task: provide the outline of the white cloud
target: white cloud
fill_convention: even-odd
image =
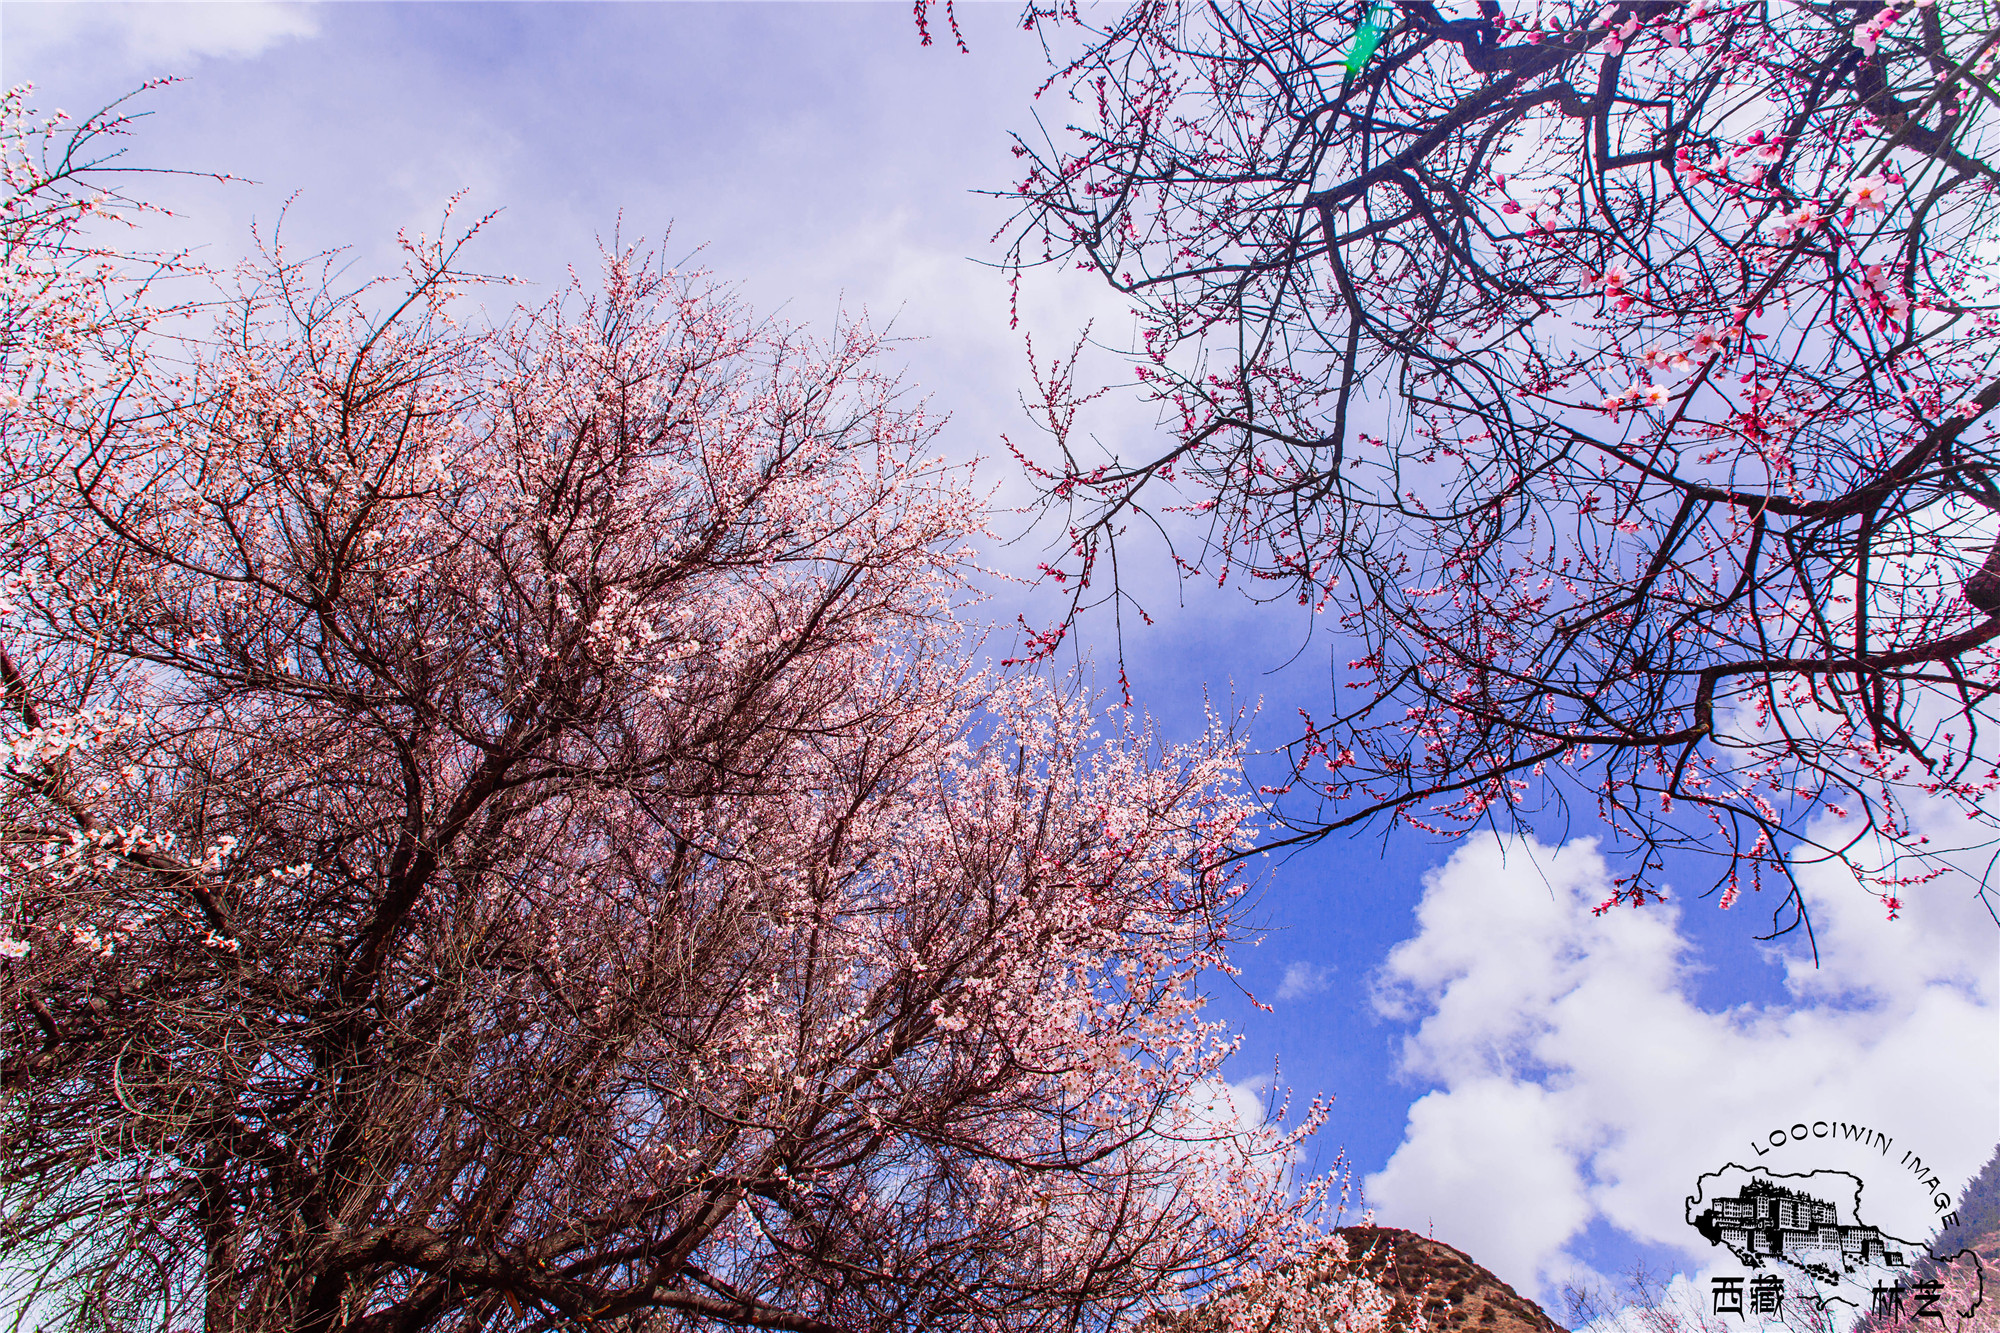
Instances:
[[[1147,1138],[1156,1165],[1241,1182],[1252,1190],[1281,1187],[1298,1161],[1297,1148],[1285,1144],[1286,1127],[1266,1114],[1271,1085],[1269,1078],[1255,1077],[1234,1083],[1213,1076],[1199,1079],[1187,1087]]]
[[[249,59],[281,42],[316,35],[319,23],[310,5],[259,0],[226,0],[216,3],[8,3],[0,15],[7,52],[8,80],[43,80],[85,63],[100,73],[119,72],[135,80],[188,72],[193,63],[206,58]]]
[[[1265,1100],[1269,1091],[1269,1079],[1255,1076],[1232,1084],[1216,1076],[1196,1081],[1183,1096],[1192,1133],[1191,1137],[1225,1139],[1254,1138],[1266,1125]]]
[[[1335,968],[1329,965],[1318,965],[1306,962],[1295,962],[1288,965],[1274,997],[1276,1001],[1282,1003],[1307,998],[1328,990]]]
[[[1384,1222],[1425,1229],[1466,1250],[1515,1286],[1550,1297],[1567,1278],[1592,1276],[1573,1250],[1586,1227],[1600,1221],[1635,1241],[1677,1249],[1701,1266],[1716,1255],[1684,1221],[1684,1202],[1700,1173],[1755,1158],[1755,1141],[1765,1140],[1764,1165],[1792,1173],[1859,1163],[1860,1148],[1813,1143],[1770,1148],[1768,1131],[1838,1117],[1891,1135],[1893,1151],[1866,1159],[1876,1174],[1913,1150],[1955,1190],[1992,1152],[2000,1114],[2000,954],[1992,921],[1972,891],[1941,881],[1920,891],[1895,923],[1837,867],[1802,872],[1822,962],[1818,971],[1795,943],[1782,956],[1790,1004],[1707,1009],[1692,997],[1693,961],[1677,907],[1591,912],[1609,893],[1607,868],[1588,839],[1561,848],[1489,839],[1467,844],[1427,879],[1414,936],[1393,949],[1378,977],[1377,1009],[1414,1025],[1401,1054],[1404,1072],[1436,1086],[1412,1106],[1403,1143],[1365,1190]],[[1898,1235],[1924,1237],[1937,1225],[1930,1198],[1907,1174],[1870,1194],[1871,1221]]]

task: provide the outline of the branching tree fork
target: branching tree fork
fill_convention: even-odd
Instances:
[[[1616,0],[1602,4],[1161,3],[1137,3],[1105,27],[1075,9],[1032,11],[1057,57],[1072,124],[1020,141],[1012,263],[1092,267],[1137,311],[1136,381],[1162,415],[1157,449],[1105,454],[1086,437],[1074,358],[1040,369],[1037,406],[1053,444],[1035,457],[1065,549],[1048,567],[1075,611],[1120,594],[1115,553],[1135,523],[1165,538],[1185,575],[1247,579],[1254,596],[1298,604],[1348,646],[1326,707],[1305,714],[1269,796],[1300,842],[1389,817],[1446,833],[1524,820],[1578,794],[1633,855],[1613,901],[1651,897],[1669,851],[1719,852],[1722,902],[1805,859],[1845,859],[1887,902],[1993,834],[1993,707],[2000,644],[2000,456],[1996,456],[1995,68],[2000,22],[1989,4]]]

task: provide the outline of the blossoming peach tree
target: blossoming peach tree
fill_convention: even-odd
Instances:
[[[1096,1329],[1191,1301],[1313,1244],[1328,1183],[1291,1172],[1301,1134],[1216,1112],[1227,1035],[1200,1019],[1198,981],[1240,933],[1231,856],[1248,834],[1225,732],[1172,748],[1133,728],[1100,738],[1090,701],[1071,688],[970,666],[955,617],[982,508],[964,476],[928,453],[937,426],[876,367],[879,340],[855,327],[822,342],[749,318],[709,282],[614,252],[603,282],[491,327],[472,318],[453,244],[408,237],[400,278],[349,292],[277,247],[176,321],[88,238],[103,197],[49,165],[60,130],[24,120],[8,107],[1,575],[6,579],[0,979],[0,1274],[23,1321],[96,1330],[768,1329]],[[1339,1324],[1369,1328],[1387,1304],[1362,1281],[1344,1289]]]
[[[1019,138],[1012,262],[1089,268],[1132,303],[1136,391],[1160,411],[1157,443],[1112,452],[1093,445],[1075,359],[1037,370],[1048,448],[1028,451],[1062,535],[1047,573],[1069,590],[1070,615],[1037,638],[1046,653],[1083,607],[1122,595],[1113,562],[1121,534],[1158,528],[1185,576],[1243,580],[1252,596],[1302,608],[1339,644],[1333,694],[1302,717],[1268,795],[1301,840],[1387,818],[1445,833],[1555,819],[1575,801],[1630,853],[1610,902],[1656,895],[1669,853],[1713,853],[1724,906],[1777,873],[1781,916],[1800,860],[1843,859],[1896,911],[1901,895],[1995,832],[1993,703],[2000,663],[2000,456],[1996,456],[1995,70],[2000,24],[1987,3],[1649,0],[1475,4],[1145,0],[1120,12],[1037,6],[1028,16],[1059,54],[1045,132]]]

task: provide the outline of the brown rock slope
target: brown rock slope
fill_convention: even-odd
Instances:
[[[1421,1328],[1437,1333],[1565,1333],[1543,1310],[1462,1252],[1439,1241],[1397,1228],[1349,1227],[1338,1230],[1350,1250],[1348,1263],[1373,1278],[1397,1302],[1390,1326],[1399,1331]],[[1412,1317],[1421,1312],[1421,1324]]]
[[[1389,1333],[1566,1333],[1537,1306],[1456,1248],[1399,1228],[1351,1227],[1338,1229],[1347,1246],[1347,1259],[1336,1262],[1331,1245],[1324,1245],[1303,1263],[1303,1309],[1290,1295],[1264,1316],[1268,1333],[1339,1333],[1348,1327],[1336,1294],[1341,1286],[1358,1275],[1370,1278],[1395,1302],[1388,1321]],[[1152,1315],[1139,1326],[1144,1333],[1215,1333],[1221,1322],[1214,1307],[1206,1306],[1179,1313]],[[1244,1293],[1261,1305],[1256,1283]]]

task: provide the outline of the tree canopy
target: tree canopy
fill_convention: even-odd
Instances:
[[[1172,748],[1135,726],[1103,737],[1090,696],[1063,682],[978,668],[956,617],[983,504],[931,451],[936,424],[878,368],[879,338],[851,325],[822,340],[747,315],[723,287],[617,248],[602,281],[490,324],[468,305],[455,233],[405,238],[403,273],[353,290],[335,287],[332,261],[269,249],[214,293],[175,307],[90,222],[121,203],[93,182],[88,149],[123,126],[111,115],[69,132],[31,118],[7,103],[0,399],[0,703],[0,1082],[0,1268],[17,1320],[77,1329],[289,1333],[572,1329],[1103,1330],[1201,1296],[1312,1243],[1329,1182],[1292,1171],[1311,1113],[1289,1128],[1239,1119],[1218,1071],[1234,1043],[1201,1017],[1198,981],[1239,937],[1244,802],[1226,729]],[[1342,1295],[1349,1325],[1365,1330],[1387,1304],[1359,1278]]]

